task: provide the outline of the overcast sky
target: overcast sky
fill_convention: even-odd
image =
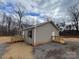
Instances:
[[[19,4],[19,3],[23,5],[24,7],[25,5],[26,11],[29,13],[25,16],[31,16],[29,17],[33,16],[31,17],[37,17],[37,19],[43,21],[41,19],[45,17],[45,16],[52,17],[54,19],[55,19],[56,22],[61,22],[63,18],[64,20],[65,18],[64,22],[67,18],[68,20],[68,15],[66,13],[67,9],[71,6],[78,3],[79,0],[0,0],[0,2],[4,3],[2,4],[0,4],[0,10],[5,12],[8,14],[6,15],[13,14],[8,11],[11,11],[13,7],[15,4]]]

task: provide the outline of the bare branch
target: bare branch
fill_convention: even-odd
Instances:
[[[77,5],[73,5],[75,6],[70,7],[69,12],[69,14],[71,18],[74,23],[76,29],[78,32],[78,26],[79,22],[78,24],[79,20],[79,9]]]

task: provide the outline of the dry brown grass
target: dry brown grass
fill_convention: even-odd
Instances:
[[[0,36],[0,44],[4,43],[11,42],[12,36]]]
[[[66,41],[64,42],[75,42],[79,43],[79,38],[62,38]]]
[[[68,35],[64,36],[60,36],[62,37],[65,38],[79,38],[79,35]]]
[[[5,43],[10,43],[19,41],[23,41],[23,38],[21,36],[17,35],[13,36],[0,36],[0,44]]]
[[[23,41],[23,40],[22,36],[18,35],[16,35],[11,38],[11,42],[14,42]]]

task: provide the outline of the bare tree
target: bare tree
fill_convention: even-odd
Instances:
[[[16,13],[17,16],[18,14],[18,21],[19,29],[21,29],[22,23],[22,18],[24,17],[25,13],[26,12],[25,7],[20,4],[16,4],[16,8],[12,11]]]
[[[78,5],[76,5],[72,6],[69,10],[69,14],[72,21],[75,26],[75,27],[78,32],[79,28],[78,30],[79,26],[79,22],[78,24],[79,20],[79,10]]]
[[[11,25],[12,21],[11,17],[9,16],[6,17],[7,26],[7,30],[9,33]]]
[[[3,29],[6,17],[6,14],[3,12],[2,18],[3,16],[1,24],[2,28],[2,32],[4,29]]]
[[[18,28],[19,26],[18,30],[22,29],[22,19],[25,15],[26,11],[25,7],[19,3],[20,4],[16,4],[16,6],[13,10],[13,11],[15,14],[16,16],[17,14],[16,18],[17,16],[18,24]],[[19,34],[21,34],[20,31]]]

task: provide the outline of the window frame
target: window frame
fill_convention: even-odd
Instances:
[[[28,31],[28,37],[32,38],[32,29],[31,29],[29,30]]]

